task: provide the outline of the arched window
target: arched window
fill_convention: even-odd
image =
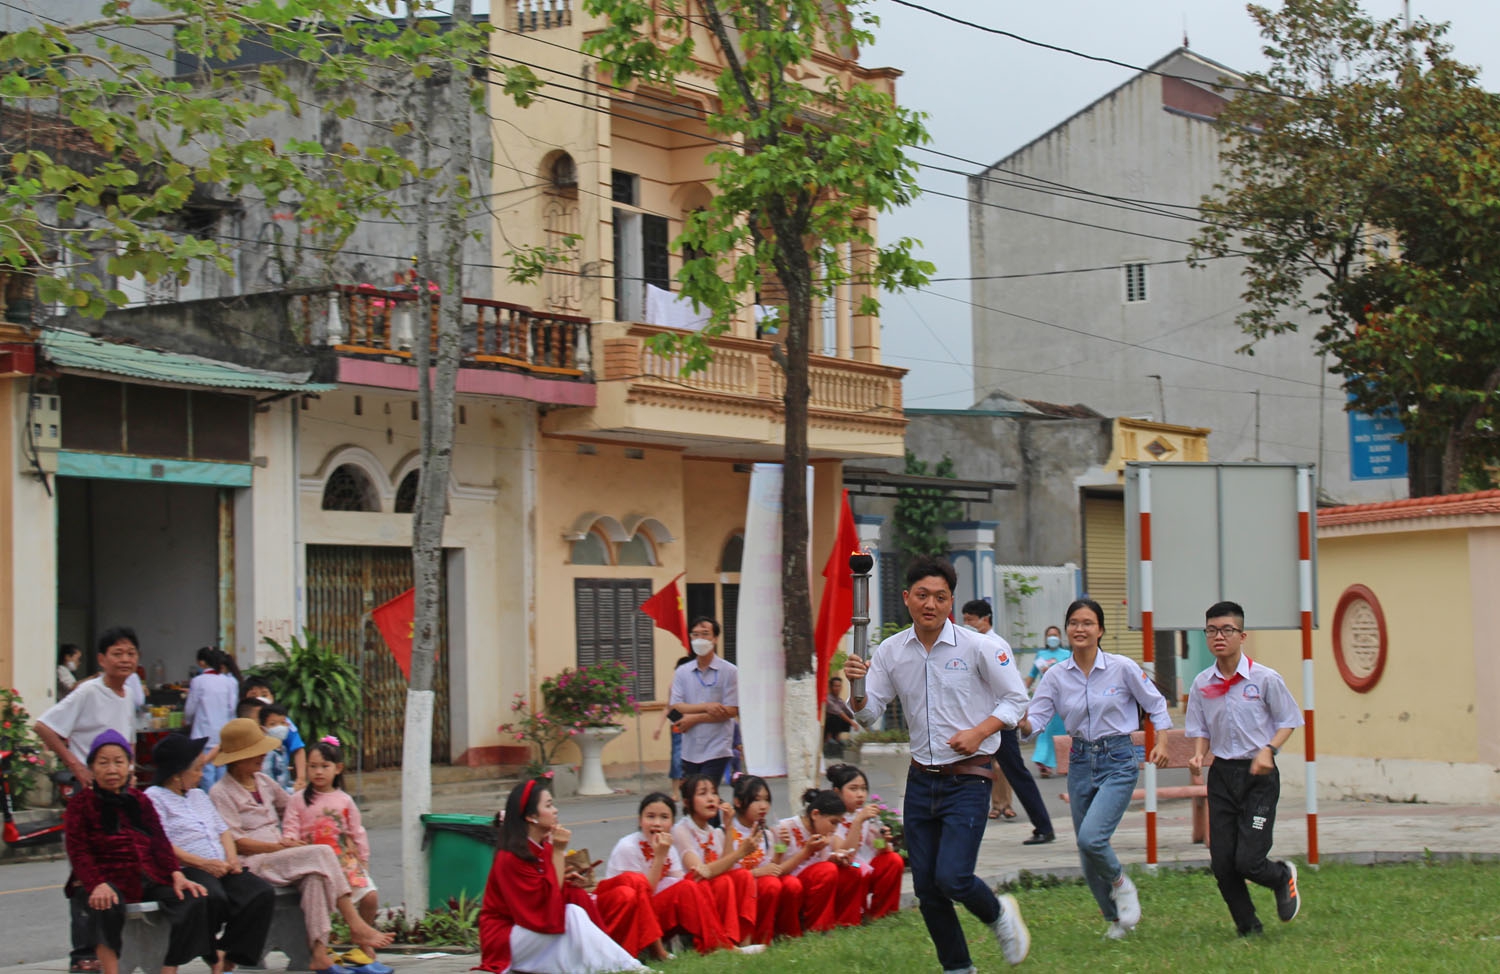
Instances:
[[[339,466],[331,473],[325,483],[321,506],[324,511],[339,511],[379,512],[381,508],[377,489],[366,471],[355,464],[347,463]]]
[[[736,532],[726,542],[721,552],[720,565],[720,573],[737,573],[741,571],[744,545],[744,536],[742,532]]]
[[[574,565],[605,566],[612,564],[609,542],[599,530],[591,528],[579,539],[571,544],[570,563]]]
[[[397,489],[394,504],[394,513],[412,513],[414,510],[420,478],[420,470],[413,470],[405,475]]]
[[[616,550],[617,564],[635,566],[654,566],[658,564],[654,545],[649,537],[643,532],[638,531],[627,541],[618,544]]]

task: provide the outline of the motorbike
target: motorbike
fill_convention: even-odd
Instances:
[[[65,831],[61,816],[50,817],[42,822],[28,826],[28,831],[23,833],[14,821],[14,805],[11,782],[12,761],[18,755],[23,757],[37,752],[31,749],[22,748],[13,750],[0,750],[0,788],[3,792],[3,829],[0,834],[5,844],[14,848],[29,848],[60,842]],[[52,773],[51,778],[55,799],[60,799],[65,803],[77,790],[78,784],[71,771],[65,769]]]

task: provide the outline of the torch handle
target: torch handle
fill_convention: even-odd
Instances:
[[[852,635],[851,639],[853,653],[863,660],[869,660],[869,641],[868,637],[869,617],[869,585],[870,577],[868,573],[852,573],[853,591]],[[850,679],[850,700],[865,696],[865,678]]]

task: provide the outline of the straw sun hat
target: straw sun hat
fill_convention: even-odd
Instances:
[[[255,720],[248,718],[237,718],[223,725],[219,750],[213,759],[213,764],[221,766],[245,759],[264,755],[282,746],[280,741],[266,734]]]

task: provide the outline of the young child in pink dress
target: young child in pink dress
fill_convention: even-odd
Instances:
[[[369,875],[369,842],[357,805],[342,788],[343,763],[341,745],[337,738],[329,736],[308,747],[308,787],[289,798],[283,820],[283,836],[288,840],[328,846],[335,852],[349,883],[352,898],[365,922],[374,924],[378,903],[375,886]]]

